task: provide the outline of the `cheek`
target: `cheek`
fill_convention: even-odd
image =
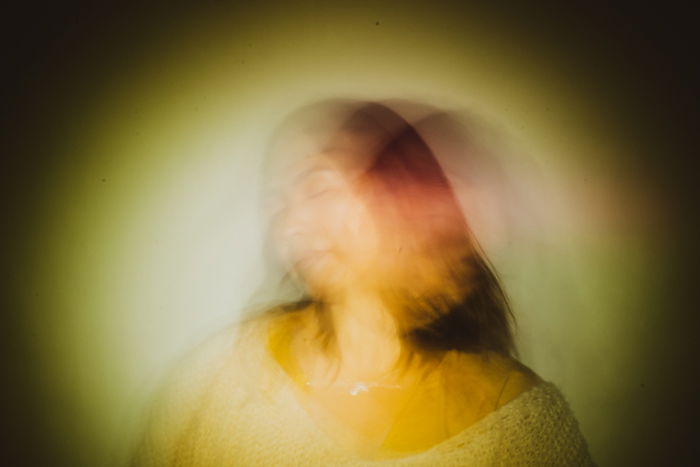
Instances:
[[[335,220],[337,238],[342,242],[341,247],[359,259],[364,255],[370,254],[376,254],[378,242],[378,236],[375,223],[372,218],[362,206],[354,203],[349,203],[336,213]]]
[[[314,206],[313,217],[313,222],[317,235],[321,236],[338,248],[346,245],[351,236],[358,230],[359,219],[358,214],[350,202],[343,200],[329,200],[326,202],[319,202]]]

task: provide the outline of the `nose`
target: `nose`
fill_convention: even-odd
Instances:
[[[278,249],[286,255],[292,252],[304,248],[312,232],[313,225],[309,216],[299,209],[292,209],[288,207],[276,215],[273,221],[272,226],[275,231],[274,236]]]
[[[290,239],[294,237],[302,235],[308,230],[309,222],[308,216],[303,212],[304,210],[297,207],[292,207],[288,206],[277,214],[274,220],[274,225],[280,236],[285,239]]]
[[[293,245],[298,245],[302,243],[307,236],[308,238],[308,232],[300,228],[294,226],[290,226],[282,231],[282,237],[284,241]]]

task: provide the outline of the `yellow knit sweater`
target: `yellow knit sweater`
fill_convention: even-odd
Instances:
[[[569,466],[593,465],[585,441],[565,400],[553,384],[544,382],[530,389],[458,434],[418,454],[392,460],[365,460],[342,448],[320,429],[298,402],[291,387],[269,365],[264,365],[266,349],[254,325],[230,329],[211,340],[184,363],[169,379],[153,410],[145,437],[136,455],[136,465],[147,467],[156,466],[476,466],[506,465]]]

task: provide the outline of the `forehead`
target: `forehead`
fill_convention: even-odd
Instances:
[[[328,122],[324,125],[306,125],[301,128],[292,128],[277,135],[273,141],[269,152],[267,168],[269,172],[278,173],[281,169],[285,174],[296,169],[313,164],[320,160],[325,159],[336,168],[345,170],[360,166],[367,165],[368,160],[385,141],[381,132],[377,133],[377,128],[360,128],[344,126],[337,122]]]

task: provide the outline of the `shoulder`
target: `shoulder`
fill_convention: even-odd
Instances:
[[[176,450],[176,444],[181,434],[185,432],[191,421],[196,415],[203,400],[210,393],[210,389],[229,361],[232,354],[233,344],[238,327],[233,325],[221,330],[191,349],[181,358],[174,363],[161,380],[156,393],[150,402],[143,421],[142,435],[134,457],[134,464],[139,465],[157,465],[166,464],[168,459]]]
[[[483,415],[491,411],[496,410],[543,382],[541,378],[533,371],[523,364],[511,357],[493,353],[466,353],[454,352],[446,356],[446,363],[443,369],[448,379],[448,387],[453,391],[452,397],[465,398],[472,400],[478,400],[480,409]]]
[[[230,362],[235,353],[235,343],[241,327],[237,324],[232,324],[211,335],[190,349],[172,364],[161,380],[154,402],[154,410],[161,410],[173,411],[177,409],[184,412],[196,401],[216,377]]]
[[[501,415],[495,418],[497,423],[506,423],[510,435],[498,441],[506,452],[528,453],[528,457],[540,465],[573,465],[590,466],[595,464],[591,457],[586,440],[579,426],[578,421],[562,392],[555,384],[541,380],[539,384],[505,406],[499,411]]]
[[[526,459],[534,465],[594,465],[585,440],[574,414],[565,397],[556,385],[544,380],[517,360],[507,358],[490,359],[487,365],[487,376],[481,378],[489,383],[482,384],[480,393],[487,409],[479,413],[479,419],[484,421],[476,424],[474,429],[466,431],[475,450],[481,450],[492,459],[492,464],[507,465]]]
[[[496,404],[497,409],[515,399],[522,394],[543,383],[543,381],[534,371],[515,359],[508,357],[501,357],[502,361],[498,365],[498,377],[502,382]]]
[[[461,435],[455,437],[444,446],[452,465],[472,464],[475,459],[483,459],[477,465],[547,465],[594,466],[585,438],[581,431],[577,420],[562,393],[554,384],[541,380],[538,384],[523,392],[468,430],[464,430]]]
[[[224,378],[230,380],[238,386],[245,381],[247,367],[254,368],[261,351],[269,320],[266,314],[251,316],[230,324],[214,333],[189,350],[173,364],[162,379],[156,401],[156,405],[163,404],[167,406],[180,405],[189,405],[211,389],[212,385]]]
[[[257,387],[257,381],[252,380],[261,366],[256,356],[261,345],[259,336],[267,321],[262,316],[239,321],[229,325],[206,338],[174,363],[161,380],[156,392],[150,402],[143,421],[143,436],[137,455],[145,465],[149,465],[145,458],[160,459],[176,451],[175,441],[190,428],[193,421],[211,415],[205,407],[212,406],[236,407],[246,401]]]

